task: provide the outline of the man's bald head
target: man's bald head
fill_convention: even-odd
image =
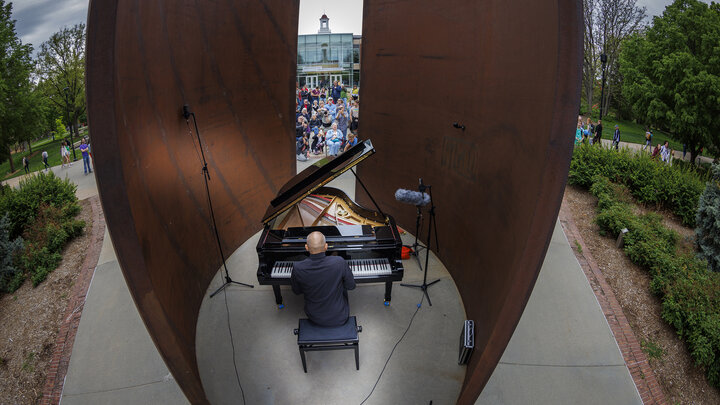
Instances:
[[[322,233],[318,231],[314,231],[308,235],[307,239],[306,248],[309,252],[309,253],[314,254],[323,252],[327,250],[327,246],[326,242],[325,237]]]

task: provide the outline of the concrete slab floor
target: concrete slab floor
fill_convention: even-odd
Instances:
[[[489,404],[643,404],[602,311],[588,282],[580,267],[558,222],[555,227],[551,242],[540,274],[521,319],[499,363],[475,404]]]
[[[442,280],[429,289],[433,307],[425,301],[412,319],[423,294],[419,289],[405,288],[394,282],[391,307],[383,306],[384,284],[361,284],[349,294],[351,312],[363,327],[360,337],[360,370],[356,372],[352,350],[315,352],[307,353],[308,373],[303,372],[295,336],[292,331],[304,315],[302,297],[294,295],[287,285],[282,287],[285,309],[278,309],[270,286],[257,286],[256,273],[258,260],[255,248],[259,233],[241,246],[227,261],[232,280],[251,282],[256,288],[232,286],[210,300],[207,295],[201,308],[198,324],[196,345],[198,364],[206,393],[212,404],[241,404],[242,393],[235,378],[227,317],[231,326],[239,377],[247,404],[318,404],[359,403],[370,393],[393,347],[413,320],[412,326],[396,349],[367,404],[448,403],[454,403],[460,391],[466,368],[457,364],[457,343],[465,315],[454,281],[435,257],[431,262],[433,276]],[[421,282],[422,275],[414,261],[407,260],[404,282]],[[208,295],[222,284],[223,278],[219,273],[208,288]]]
[[[131,298],[118,263],[113,253],[102,252],[101,257],[112,256],[112,260],[107,260],[96,268],[85,304],[75,340],[62,395],[62,404],[183,404],[188,402],[162,360],[143,323]],[[112,246],[103,245],[103,250],[108,248],[112,251]]]

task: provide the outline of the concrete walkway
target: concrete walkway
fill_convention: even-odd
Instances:
[[[535,404],[612,403],[635,404],[642,403],[595,297],[560,227],[556,226],[545,261],[525,312],[505,353],[477,403],[482,404]],[[65,404],[161,404],[181,404],[187,402],[156,350],[138,314],[125,283],[107,233],[78,329],[61,402]],[[83,176],[82,165],[76,164],[70,169],[52,168],[56,172],[78,184],[78,195],[83,199],[97,192],[93,176]],[[371,388],[376,377],[371,376],[352,383]],[[382,379],[390,378],[391,367]],[[454,344],[448,351],[458,350]],[[366,345],[363,350],[374,350]],[[269,398],[266,403],[275,403]]]

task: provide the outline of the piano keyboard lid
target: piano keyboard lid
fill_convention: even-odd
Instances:
[[[286,183],[271,202],[262,220],[263,224],[266,224],[316,190],[334,179],[374,153],[375,153],[371,140],[359,143],[349,150],[336,157],[326,157],[316,162],[298,174]]]

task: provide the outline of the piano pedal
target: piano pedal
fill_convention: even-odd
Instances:
[[[384,301],[384,306],[390,306],[390,301]]]

